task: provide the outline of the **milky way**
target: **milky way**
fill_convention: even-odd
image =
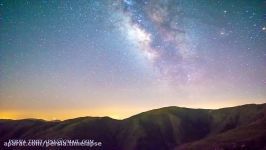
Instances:
[[[136,36],[136,39],[131,40],[137,40],[137,44],[139,44],[139,51],[144,55],[151,61],[158,71],[162,80],[166,80],[171,83],[179,84],[188,82],[198,77],[201,71],[198,63],[199,59],[196,54],[192,44],[193,44],[188,37],[184,22],[184,12],[181,7],[178,1],[135,1],[126,0],[122,2],[124,15],[130,18],[130,21],[126,22],[125,25],[129,33],[128,37],[129,36]]]
[[[224,1],[198,0],[106,0],[50,1],[42,0],[38,1],[28,0],[15,1],[5,0],[0,0],[0,116],[7,118],[14,118],[37,117],[50,119],[55,118],[68,118],[86,115],[125,117],[150,109],[172,105],[191,107],[218,108],[249,103],[262,103],[266,101],[266,2],[262,0],[253,1],[247,0]],[[71,110],[67,116],[65,110]]]

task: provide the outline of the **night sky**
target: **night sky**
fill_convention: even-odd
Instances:
[[[146,110],[168,106],[181,106],[195,108],[218,108],[239,105],[249,103],[266,103],[266,1],[262,0],[140,0],[73,0],[67,1],[51,0],[33,1],[19,0],[0,0],[0,118],[24,118],[63,119],[84,116],[109,116],[115,118],[124,118]]]

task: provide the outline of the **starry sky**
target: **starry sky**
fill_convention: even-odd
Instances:
[[[108,116],[120,119],[151,109],[169,106],[181,106],[193,108],[218,108],[239,105],[249,103],[266,103],[266,0],[260,0],[141,0],[38,0],[0,0],[0,118],[7,118],[18,119],[22,118],[63,119],[84,116]]]

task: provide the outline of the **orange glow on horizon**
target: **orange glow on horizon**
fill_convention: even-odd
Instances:
[[[36,119],[51,120],[64,120],[76,118],[80,117],[84,117],[88,116],[93,117],[103,117],[107,116],[112,118],[115,119],[124,119],[133,115],[137,114],[137,108],[135,111],[132,109],[127,109],[121,108],[123,109],[113,108],[106,108],[104,109],[84,110],[63,110],[57,111],[53,110],[39,111],[28,111],[30,110],[24,111],[17,111],[15,110],[11,111],[7,111],[1,110],[0,113],[0,119],[15,119],[13,120],[32,118]]]
[[[15,110],[11,111],[7,111],[3,110],[0,111],[0,119],[15,119],[13,120],[31,118],[48,120],[64,120],[76,118],[80,117],[84,117],[88,116],[93,117],[103,117],[107,116],[112,118],[115,119],[121,120],[140,113],[143,112],[163,107],[168,107],[166,106],[162,106],[160,107],[133,107],[129,108],[123,107],[116,107],[93,109],[83,109],[77,110],[73,109],[57,110],[50,110],[34,111],[28,111],[30,110],[24,111],[20,110],[20,111]],[[208,103],[195,103],[192,105],[181,105],[178,107],[195,108],[213,109],[217,109],[221,108],[242,105],[232,101],[231,102],[230,104],[216,103],[218,102]]]
[[[16,113],[6,112],[0,112],[0,119],[18,119]]]

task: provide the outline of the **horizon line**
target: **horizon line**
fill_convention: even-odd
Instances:
[[[56,122],[56,121],[60,122],[70,120],[81,118],[109,118],[114,120],[118,120],[118,121],[127,119],[138,115],[144,113],[157,110],[169,108],[174,107],[178,108],[193,109],[211,110],[216,110],[230,108],[239,107],[249,105],[262,105],[266,104],[266,102],[262,102],[264,103],[249,103],[238,105],[231,106],[225,107],[215,108],[211,109],[207,108],[197,108],[181,106],[167,106],[151,109],[137,113],[128,117],[122,119],[118,119],[107,115],[99,116],[84,116],[76,117],[65,119],[51,119],[51,120],[39,118],[35,117],[37,118],[28,117],[16,119],[10,118],[0,118],[0,121],[3,120],[22,121],[23,120],[38,120],[46,122]]]

